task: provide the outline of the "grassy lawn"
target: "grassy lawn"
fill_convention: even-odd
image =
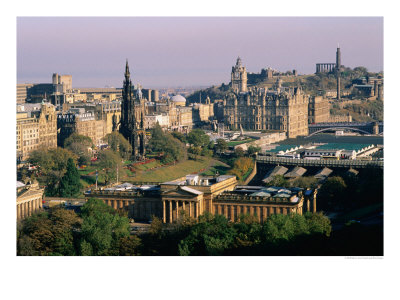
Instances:
[[[151,168],[157,167],[161,165],[160,161],[156,161],[158,160],[145,164],[141,165],[137,165],[134,167],[136,170],[143,171],[147,170]]]
[[[215,160],[215,164],[209,167],[205,172],[201,173],[201,175],[206,176],[210,176],[214,175],[218,172],[219,175],[225,175],[230,168],[231,167],[227,167],[225,164]]]
[[[184,176],[188,174],[194,173],[198,173],[201,169],[206,169],[213,165],[216,161],[211,158],[201,157],[196,160],[188,160],[181,162],[177,163],[176,165],[172,165],[159,168],[155,170],[145,171],[140,171],[133,177],[125,178],[129,181],[142,182],[163,182],[173,180]]]

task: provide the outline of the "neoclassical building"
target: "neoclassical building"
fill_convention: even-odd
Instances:
[[[17,221],[21,220],[31,215],[42,208],[42,201],[44,189],[40,188],[37,182],[31,183],[33,184],[26,185],[20,182],[17,182],[17,198],[16,202],[17,216]]]
[[[136,220],[149,221],[155,216],[161,218],[164,223],[173,223],[179,220],[184,214],[196,219],[205,212],[224,215],[231,221],[237,221],[241,215],[248,214],[254,216],[262,223],[270,216],[274,214],[289,214],[294,213],[301,214],[305,211],[316,211],[316,191],[297,188],[265,187],[259,186],[238,186],[236,177],[231,175],[213,176],[201,176],[193,174],[172,181],[159,184],[151,184],[135,185],[126,183],[103,189],[90,190],[85,193],[86,199],[95,198],[103,200],[106,204],[116,209],[123,209],[128,211],[128,216]]]

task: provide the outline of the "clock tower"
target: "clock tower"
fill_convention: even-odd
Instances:
[[[247,90],[247,74],[246,69],[242,64],[240,57],[238,57],[237,60],[236,65],[232,67],[231,78],[231,86],[234,91],[239,92],[246,92]]]

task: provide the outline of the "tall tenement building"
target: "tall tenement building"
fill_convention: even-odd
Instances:
[[[119,124],[119,132],[128,140],[132,147],[132,158],[135,159],[139,158],[140,159],[144,157],[145,153],[145,136],[144,126],[145,106],[145,102],[142,96],[140,87],[134,92],[130,76],[128,61],[126,62],[125,77],[122,93],[121,116]],[[116,124],[113,128],[117,128]]]
[[[26,160],[31,152],[40,148],[48,149],[57,147],[57,120],[55,108],[52,104],[45,103],[41,104],[25,104],[17,107],[17,124],[16,128],[17,134],[17,160],[22,161]]]

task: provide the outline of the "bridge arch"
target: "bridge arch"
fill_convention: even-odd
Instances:
[[[349,127],[328,127],[330,128],[325,128],[314,132],[308,135],[306,138],[326,131],[339,130],[348,130],[355,131],[370,135],[371,133],[357,128]]]

